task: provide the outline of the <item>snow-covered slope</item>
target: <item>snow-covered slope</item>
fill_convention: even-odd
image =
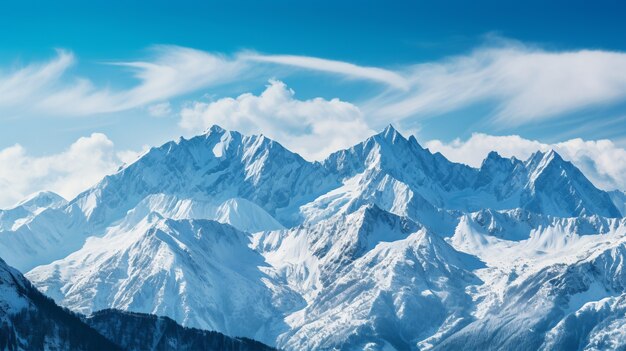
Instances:
[[[66,205],[67,201],[57,194],[50,192],[40,192],[22,201],[13,208],[5,210],[0,210],[0,231],[6,231],[16,229],[30,221],[36,216],[47,209],[57,209]]]
[[[89,233],[89,227],[85,220],[84,215],[73,207],[68,206],[64,199],[53,193],[41,193],[21,203],[16,208],[0,211],[0,254],[8,263],[25,272],[38,265],[49,263],[54,260],[62,258],[81,247]]]
[[[246,136],[214,126],[203,135],[168,143],[151,151],[69,202],[51,206],[30,206],[26,215],[7,216],[0,233],[0,254],[24,271],[35,284],[62,305],[87,313],[108,307],[168,316],[181,324],[252,338],[289,350],[310,349],[431,349],[500,347],[565,348],[573,337],[563,325],[575,325],[585,337],[575,345],[620,345],[621,277],[622,244],[626,231],[619,195],[598,190],[577,168],[554,152],[535,153],[526,161],[490,153],[478,169],[455,163],[420,146],[414,137],[405,138],[391,126],[351,148],[334,153],[322,162],[308,162],[265,136]]]
[[[588,302],[575,312],[569,314],[547,333],[541,348],[545,350],[621,350],[626,349],[626,293],[621,295]]]
[[[260,267],[267,265],[261,255],[250,248],[250,236],[228,225],[206,220],[179,220],[165,219],[155,212],[136,222],[131,215],[101,238],[90,238],[84,247],[64,259],[29,271],[28,276],[39,289],[63,305],[82,313],[108,308],[113,308],[167,316],[186,325],[208,330],[216,330],[229,335],[250,336],[264,342],[284,328],[282,320],[278,317],[302,304],[300,297],[261,271]]]
[[[266,230],[271,230],[282,229],[283,227],[280,223],[259,206],[248,200],[241,198],[232,198],[220,203],[216,203],[208,201],[189,199],[181,199],[171,195],[159,194],[154,194],[146,197],[130,212],[134,218],[142,218],[146,216],[151,212],[155,212],[166,218],[177,219],[210,219],[229,224],[243,231],[254,232]]]
[[[407,139],[390,126],[382,132],[347,150],[343,150],[331,155],[324,163],[327,169],[346,178],[359,174],[371,174],[384,173],[408,186],[414,193],[419,194],[421,203],[439,208],[473,212],[484,208],[503,209],[523,208],[538,213],[565,217],[596,214],[607,217],[622,217],[607,193],[596,188],[573,164],[563,160],[554,150],[547,153],[536,152],[525,162],[514,159],[504,159],[493,151],[484,161],[480,169],[476,169],[449,161],[439,153],[433,154],[419,145],[414,137]]]
[[[339,275],[328,283],[305,309],[288,316],[287,320],[292,330],[279,338],[279,345],[288,349],[329,349],[334,348],[358,350],[365,349],[385,349],[390,346],[397,349],[407,349],[430,337],[437,339],[440,335],[432,336],[431,331],[441,328],[443,334],[465,324],[471,299],[464,291],[466,286],[480,282],[468,269],[481,265],[478,261],[454,250],[439,237],[423,229],[400,239],[380,242],[363,255],[344,265]]]
[[[202,200],[220,203],[233,198],[243,198],[256,204],[285,225],[292,224],[298,219],[293,212],[297,206],[304,203],[311,197],[328,190],[338,181],[318,164],[308,162],[298,155],[289,151],[279,144],[263,136],[246,136],[214,126],[204,134],[187,140],[182,138],[175,142],[169,142],[158,148],[153,148],[137,161],[113,175],[108,176],[93,188],[79,195],[72,203],[77,205],[92,223],[104,226],[121,218],[148,195],[157,194],[172,195],[187,199]]]
[[[622,215],[622,217],[626,217],[626,193],[623,191],[618,190],[614,190],[614,191],[609,192],[609,194],[613,202]]]
[[[16,270],[0,259],[0,349],[5,350],[110,350],[116,350],[121,349],[82,322],[79,317],[58,306],[51,300],[40,293]]]
[[[610,323],[619,323],[624,318],[620,314],[619,298],[626,292],[626,271],[623,266],[626,259],[626,241],[623,232],[611,237],[612,242],[605,240],[591,240],[574,252],[561,251],[558,258],[553,256],[554,263],[543,266],[539,264],[514,269],[498,301],[492,301],[483,316],[465,327],[438,345],[436,349],[456,349],[461,348],[491,350],[514,349],[532,350],[539,349],[553,350],[558,349],[567,350],[591,347],[593,343],[600,343],[600,349],[613,349],[626,347],[626,333]],[[605,305],[603,313],[593,312]],[[594,334],[603,335],[594,340]],[[605,319],[610,322],[602,324]]]
[[[539,213],[565,217],[588,215],[598,215],[608,217],[622,217],[620,212],[613,203],[608,193],[599,190],[570,162],[565,161],[554,150],[546,153],[538,152],[531,156],[525,163],[528,181],[521,194],[520,207]]]
[[[253,247],[263,255],[279,276],[284,277],[291,288],[300,293],[307,301],[311,301],[318,293],[341,274],[343,269],[349,264],[371,250],[381,242],[389,242],[405,238],[419,229],[419,225],[406,218],[402,218],[382,210],[374,205],[369,205],[349,214],[340,213],[330,218],[314,224],[309,224],[288,230],[257,233],[253,240]]]
[[[244,338],[233,338],[217,332],[185,328],[167,318],[144,314],[136,314],[112,310],[99,311],[86,318],[58,306],[52,300],[41,293],[23,276],[0,259],[0,349],[13,351],[30,350],[83,350],[87,351],[98,350],[114,351],[119,350],[140,350],[145,351],[168,350],[239,350],[274,350],[269,347],[256,341]]]

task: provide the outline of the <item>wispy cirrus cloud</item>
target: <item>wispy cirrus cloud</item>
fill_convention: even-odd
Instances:
[[[410,85],[409,81],[400,74],[391,70],[375,67],[366,67],[357,65],[347,62],[306,56],[286,55],[263,55],[251,53],[242,53],[239,57],[248,61],[267,63],[290,66],[311,70],[336,74],[349,77],[374,81],[380,83],[405,91],[409,89]]]
[[[53,115],[80,116],[128,110],[208,87],[230,82],[245,70],[245,63],[222,55],[218,55],[192,49],[173,46],[156,46],[151,49],[152,58],[148,61],[114,62],[106,63],[128,69],[136,83],[128,88],[113,89],[108,87],[98,87],[89,78],[71,75],[70,69],[76,64],[76,58],[72,53],[62,50],[57,50],[57,57],[45,63],[31,64],[4,75],[0,75],[0,109],[10,111],[44,113]]]
[[[74,55],[64,50],[56,50],[57,56],[48,62],[37,64],[31,64],[12,71],[8,73],[4,73],[0,70],[0,106],[10,106],[19,107],[34,96],[41,94],[44,90],[49,89],[62,78],[63,74],[75,63]]]
[[[462,109],[477,103],[489,102],[492,106],[491,122],[501,126],[517,126],[557,117],[591,107],[626,100],[626,53],[592,50],[562,51],[550,51],[516,42],[500,40],[495,44],[478,48],[468,54],[451,57],[438,61],[418,64],[405,68],[403,75],[410,81],[410,89],[405,92],[387,92],[365,103],[363,107],[365,113],[398,121],[408,118],[427,118],[431,116]]]
[[[46,62],[29,64],[0,75],[0,111],[42,113],[52,115],[81,116],[122,111],[148,105],[156,106],[166,100],[203,89],[231,83],[261,78],[266,79],[285,71],[285,66],[331,73],[362,80],[369,80],[401,89],[406,89],[406,81],[396,73],[382,68],[358,66],[350,63],[310,57],[282,55],[263,55],[244,52],[229,56],[176,46],[159,45],[150,49],[151,56],[145,60],[102,63],[111,66],[116,66],[129,72],[135,83],[126,88],[114,88],[96,85],[89,77],[72,75],[72,68],[76,66],[78,61],[74,54],[65,50],[57,50],[57,56]],[[261,70],[260,65],[273,64],[270,68]]]
[[[170,102],[163,102],[147,106],[147,110],[150,116],[157,117],[164,117],[169,116],[172,114],[173,110]]]
[[[295,69],[319,72],[378,83],[387,90],[373,90],[353,98],[371,124],[375,125],[427,118],[486,102],[492,105],[490,123],[502,126],[517,126],[557,117],[587,108],[626,100],[626,53],[595,50],[553,51],[512,41],[501,40],[475,49],[468,53],[430,62],[410,64],[395,69],[356,65],[352,63],[315,57],[290,55],[268,55],[245,51],[230,56],[175,46],[154,46],[148,59],[126,62],[113,62],[107,63],[128,70],[135,83],[126,88],[114,88],[96,85],[89,77],[73,76],[71,69],[77,62],[74,54],[59,49],[55,58],[45,63],[32,64],[0,74],[0,111],[36,112],[57,115],[86,115],[121,111],[162,102],[192,92],[235,82],[257,82],[278,76],[284,76]]]

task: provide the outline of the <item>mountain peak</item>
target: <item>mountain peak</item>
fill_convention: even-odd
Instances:
[[[549,162],[553,160],[559,161],[563,161],[562,157],[553,149],[551,149],[545,152],[540,150],[539,150],[532,154],[527,161],[528,164],[540,162],[542,161]]]
[[[400,139],[405,140],[406,140],[393,126],[392,124],[389,124],[385,129],[373,137],[378,138],[380,138],[389,142],[393,144]]]
[[[532,154],[525,163],[528,170],[529,169],[531,173],[537,175],[541,173],[549,167],[558,167],[565,162],[561,156],[557,152],[552,149],[546,152],[538,151]]]
[[[389,124],[383,129],[383,133],[393,132],[397,132],[397,131],[391,123]]]
[[[492,152],[489,152],[486,158],[484,159],[482,164],[484,165],[487,163],[496,162],[500,162],[505,159],[505,158],[501,156],[498,152],[494,151],[490,151]]]
[[[227,131],[220,126],[216,124],[213,125],[204,131],[206,132],[202,133],[208,135],[215,134],[222,134]]]
[[[499,153],[495,151],[491,151],[483,161],[481,165],[480,169],[490,169],[494,167],[498,167],[500,168],[505,166],[503,165],[507,165],[512,164],[513,160],[502,157]]]
[[[522,207],[537,213],[550,214],[561,217],[576,217],[588,214],[595,214],[612,218],[620,217],[621,213],[611,200],[609,194],[595,187],[584,175],[579,169],[570,162],[564,160],[554,149],[546,152],[537,151],[525,163],[527,178],[526,190],[528,195],[524,196]]]
[[[487,159],[502,159],[503,157],[496,151],[492,151],[487,155]]]
[[[549,151],[545,153],[545,157],[550,159],[553,160],[561,161],[563,160],[559,153],[557,153],[554,149],[550,149]]]
[[[68,202],[63,197],[53,192],[49,191],[42,191],[31,195],[25,199],[18,203],[16,207],[33,207],[37,208],[48,207],[60,207],[66,204]]]

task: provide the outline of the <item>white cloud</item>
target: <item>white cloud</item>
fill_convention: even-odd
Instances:
[[[40,191],[48,190],[53,191],[68,199],[72,198],[80,192],[95,184],[105,175],[115,172],[123,162],[115,151],[113,143],[103,134],[95,133],[87,137],[81,137],[66,150],[57,154],[38,157],[30,155],[25,148],[19,144],[0,150],[0,208],[10,207],[27,196]]]
[[[59,116],[81,116],[122,111],[138,107],[152,105],[146,109],[153,115],[167,114],[168,106],[162,101],[202,89],[235,82],[239,82],[264,75],[271,76],[280,71],[277,66],[270,69],[261,69],[262,63],[271,63],[281,66],[290,66],[344,75],[352,78],[376,81],[399,88],[406,88],[407,81],[395,72],[375,67],[364,67],[345,62],[298,56],[267,56],[248,53],[240,53],[231,57],[178,46],[154,46],[151,51],[153,56],[147,60],[124,62],[109,62],[105,64],[129,70],[136,83],[126,88],[114,88],[98,86],[88,77],[72,75],[72,69],[77,63],[76,57],[70,52],[63,50],[57,50],[57,56],[47,62],[30,64],[20,68],[11,70],[4,74],[0,70],[0,110],[6,114],[32,113]]]
[[[0,73],[0,106],[18,106],[39,93],[43,90],[49,89],[52,84],[61,78],[64,73],[75,63],[75,59],[72,54],[63,50],[57,50],[57,57],[50,61],[44,64],[34,64],[18,69],[11,73],[4,75]]]
[[[500,41],[497,45],[480,48],[467,55],[452,57],[440,61],[414,65],[403,72],[412,86],[407,93],[388,92],[365,104],[364,111],[377,116],[399,120],[413,116],[422,117],[456,110],[481,102],[495,103],[493,114],[494,121],[501,125],[515,126],[555,117],[589,107],[619,101],[626,98],[626,53],[592,50],[566,51],[549,51],[516,43]]]
[[[457,138],[448,143],[443,142],[439,140],[432,140],[425,143],[425,147],[429,148],[433,152],[440,152],[450,160],[456,162],[464,163],[473,167],[479,167],[490,151],[497,151],[502,157],[515,157],[523,160],[529,157],[533,153],[539,150],[544,151],[548,151],[550,146],[534,140],[528,140],[516,135],[504,136],[495,136],[479,133],[475,133],[467,140],[463,141]]]
[[[554,149],[558,152],[565,158],[570,160],[574,163],[598,186],[605,189],[611,190],[615,189],[626,190],[626,150],[617,146],[610,140],[585,141],[579,138],[562,142],[554,145]]]
[[[438,140],[430,141],[424,144],[433,152],[440,152],[452,161],[464,163],[474,167],[479,167],[482,161],[490,151],[494,150],[504,157],[516,157],[523,160],[527,159],[532,153],[539,150],[546,151],[553,149],[559,153],[563,158],[572,162],[598,187],[607,190],[626,190],[626,150],[619,147],[609,140],[586,141],[579,138],[553,144],[544,143],[534,140],[525,139],[517,135],[505,136],[497,136],[475,133],[467,140],[456,139],[449,143],[445,143]]]
[[[85,115],[121,111],[143,106],[166,107],[158,103],[198,90],[236,82],[256,81],[291,72],[287,67],[297,70],[309,70],[380,83],[384,87],[391,87],[382,92],[372,91],[362,99],[361,110],[369,121],[380,120],[382,125],[407,119],[421,118],[461,109],[483,102],[492,104],[492,119],[501,126],[517,126],[578,111],[590,107],[626,100],[626,53],[597,50],[555,51],[528,46],[517,42],[501,40],[466,54],[447,58],[437,61],[407,65],[394,69],[356,65],[352,63],[315,57],[290,55],[264,55],[251,52],[242,52],[228,56],[175,46],[157,46],[152,48],[152,56],[147,59],[129,62],[113,62],[109,64],[129,71],[136,84],[126,88],[114,88],[96,85],[89,77],[71,75],[77,60],[70,52],[59,50],[55,58],[45,63],[28,65],[18,69],[0,72],[0,111],[10,115],[26,112],[51,115]]]
[[[147,109],[149,114],[154,117],[164,117],[168,116],[172,114],[172,108],[170,103],[168,102],[162,102],[164,103],[160,103],[148,106]]]
[[[95,86],[88,78],[71,76],[69,69],[76,64],[76,59],[71,53],[60,50],[54,60],[41,64],[31,64],[6,75],[0,75],[0,110],[12,112],[33,112],[51,115],[77,116],[122,111],[160,101],[204,88],[230,82],[243,74],[246,64],[238,60],[197,50],[173,46],[158,46],[151,49],[155,56],[150,61],[113,62],[109,64],[129,69],[138,83],[126,89],[114,89]]]
[[[409,82],[402,76],[396,72],[376,67],[365,67],[346,62],[319,58],[315,57],[288,55],[262,55],[246,53],[240,55],[243,59],[253,61],[271,63],[296,67],[325,72],[334,73],[351,77],[376,81],[383,83],[398,89],[405,90],[409,89]]]
[[[327,100],[320,98],[308,100],[299,100],[294,97],[294,92],[283,83],[276,80],[271,80],[265,91],[258,96],[251,94],[243,94],[236,98],[225,98],[209,103],[195,103],[181,111],[181,125],[184,129],[194,132],[200,132],[214,124],[248,134],[257,134],[262,133],[277,141],[306,158],[319,160],[333,151],[350,146],[370,135],[372,131],[366,124],[360,111],[356,106],[338,99]]]

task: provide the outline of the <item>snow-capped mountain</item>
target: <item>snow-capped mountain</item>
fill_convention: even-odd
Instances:
[[[214,125],[205,134],[189,139],[181,139],[150,150],[140,159],[113,175],[105,177],[99,184],[83,193],[71,202],[71,206],[77,206],[92,224],[105,226],[114,221],[120,219],[148,195],[160,194],[171,195],[185,199],[203,200],[219,206],[227,200],[241,198],[252,202],[283,224],[293,224],[298,218],[294,217],[294,211],[311,197],[329,191],[337,181],[320,165],[308,162],[298,155],[289,151],[278,143],[263,136],[244,136],[237,132],[227,131]]]
[[[438,345],[435,349],[457,349],[462,348],[492,350],[512,349],[573,350],[591,349],[602,350],[626,349],[626,336],[624,332],[623,298],[626,292],[626,272],[624,265],[626,250],[625,232],[622,226],[619,233],[611,235],[611,242],[606,238],[591,238],[583,243],[577,242],[578,250],[570,253],[558,249],[558,256],[553,256],[545,266],[530,267],[517,267],[509,274],[506,286],[501,292],[500,300],[487,308],[483,316],[465,327]],[[577,246],[571,244],[568,250]]]
[[[100,350],[112,351],[119,350],[187,350],[191,351],[200,350],[272,350],[274,349],[256,341],[244,338],[233,338],[217,332],[186,328],[167,318],[144,314],[135,314],[113,310],[103,310],[92,314],[87,318],[56,305],[54,301],[40,293],[23,275],[0,259],[0,350],[83,350],[87,351]]]
[[[119,350],[119,347],[82,322],[79,317],[56,305],[53,301],[42,294],[35,288],[16,270],[0,259],[0,349],[8,350]]]
[[[321,222],[310,228],[302,228],[289,232],[264,234],[258,243],[271,265],[287,278],[289,285],[295,287],[309,287],[310,293],[302,292],[307,300],[307,306],[286,318],[291,330],[280,336],[279,345],[288,349],[384,349],[391,347],[404,350],[430,335],[428,331],[463,324],[468,315],[465,307],[472,301],[464,288],[480,282],[470,269],[481,266],[481,262],[470,256],[456,251],[439,236],[431,233],[405,217],[400,217],[374,207],[364,207],[351,214]]]
[[[462,345],[473,349],[519,347],[524,349],[567,348],[573,337],[563,325],[575,325],[587,339],[577,339],[578,348],[619,344],[626,336],[618,334],[624,291],[620,266],[626,223],[619,206],[619,194],[599,190],[576,167],[553,151],[534,154],[526,161],[490,153],[478,169],[455,163],[420,146],[415,137],[405,138],[391,126],[351,148],[334,153],[322,162],[308,162],[265,136],[246,136],[214,126],[201,136],[167,143],[150,151],[69,202],[30,212],[23,224],[6,226],[0,230],[0,254],[26,272],[35,285],[62,305],[84,313],[110,308],[168,316],[181,324],[255,339],[288,350],[311,349],[454,349]]]
[[[263,257],[250,247],[250,235],[225,224],[207,220],[179,220],[165,219],[155,212],[137,222],[125,221],[112,228],[102,237],[89,239],[83,248],[64,259],[32,270],[27,274],[40,290],[63,305],[84,314],[103,309],[111,308],[150,313],[167,316],[184,324],[207,330],[217,330],[229,335],[254,336],[257,340],[266,341],[284,322],[275,318],[301,304],[301,298],[259,269],[265,264]]]
[[[57,209],[66,205],[68,202],[59,195],[52,192],[42,192],[33,195],[19,203],[13,208],[5,210],[0,210],[0,230],[5,231],[18,228],[28,222],[47,209]]]
[[[72,207],[61,196],[51,193],[41,193],[19,204],[14,208],[6,210],[0,210],[0,255],[13,266],[25,272],[41,264],[45,264],[57,259],[65,257],[70,253],[80,248],[88,236],[89,226],[83,214]]]
[[[420,197],[421,202],[425,201],[438,208],[471,212],[485,208],[502,209],[521,208],[544,214],[566,217],[595,214],[608,217],[621,217],[621,214],[615,206],[607,193],[598,189],[571,163],[563,160],[556,152],[551,151],[547,153],[537,152],[524,162],[514,159],[504,159],[493,151],[484,161],[480,169],[476,169],[449,161],[439,153],[433,154],[419,145],[414,137],[405,138],[390,126],[381,133],[347,150],[340,151],[330,156],[324,163],[328,169],[348,179],[361,173],[371,177],[382,172],[405,185]]]

